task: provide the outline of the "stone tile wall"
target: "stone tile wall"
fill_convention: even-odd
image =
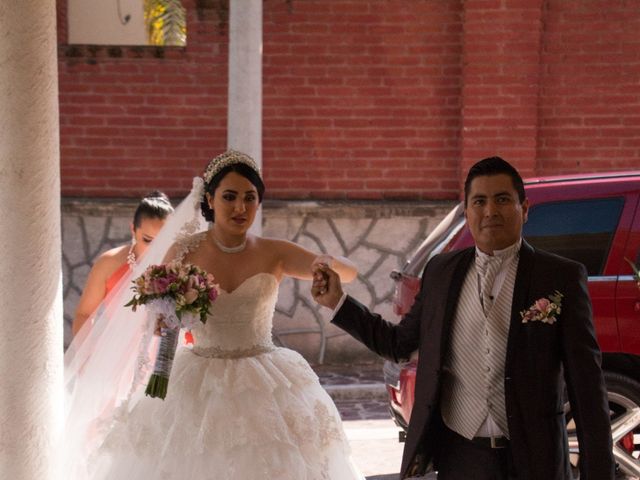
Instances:
[[[263,236],[290,239],[314,251],[346,256],[356,263],[359,269],[358,279],[345,287],[346,291],[389,320],[398,320],[392,311],[391,303],[394,287],[389,276],[392,270],[401,268],[410,254],[453,206],[452,202],[427,202],[423,203],[389,202],[380,203],[292,202],[270,201],[263,205]],[[74,311],[92,263],[101,252],[130,240],[129,226],[135,206],[134,202],[65,200],[62,209],[65,346],[70,340],[70,327]],[[274,339],[276,343],[299,351],[313,364],[365,361],[374,360],[374,355],[329,322],[329,311],[314,304],[309,291],[310,282],[287,279],[282,281],[274,322]]]

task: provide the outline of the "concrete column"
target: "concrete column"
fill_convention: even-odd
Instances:
[[[262,0],[230,1],[229,22],[228,129],[228,147],[244,152],[252,156],[260,167],[262,163],[262,20]],[[252,229],[253,234],[261,234],[261,211],[259,211]]]
[[[62,402],[63,340],[61,258],[59,135],[56,18],[56,0],[0,1],[0,279],[0,436],[0,478],[16,480],[57,479],[56,452],[63,414]]]

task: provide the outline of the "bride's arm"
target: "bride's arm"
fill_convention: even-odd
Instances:
[[[331,268],[339,275],[342,282],[348,283],[354,280],[357,275],[357,268],[354,263],[342,256],[333,256],[325,254],[318,255],[295,243],[282,240],[271,240],[275,244],[282,267],[283,274],[296,278],[309,280],[313,278],[313,266],[320,263],[326,264]]]

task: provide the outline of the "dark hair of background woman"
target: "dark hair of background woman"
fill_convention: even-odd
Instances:
[[[264,183],[260,177],[252,168],[245,164],[241,163],[236,163],[223,168],[211,179],[211,181],[205,184],[205,192],[209,193],[212,196],[223,178],[227,175],[226,174],[232,171],[237,173],[248,179],[256,188],[259,198],[259,202],[262,202],[265,189]],[[202,214],[207,221],[214,222],[214,211],[210,207],[205,197],[201,203],[201,208]]]
[[[134,230],[140,227],[142,220],[147,219],[157,219],[164,220],[168,215],[174,211],[168,196],[160,191],[156,190],[151,192],[143,198],[138,205],[134,214],[133,225],[134,223]]]

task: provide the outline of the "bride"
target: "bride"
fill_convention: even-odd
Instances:
[[[248,234],[264,192],[260,171],[250,156],[230,150],[210,161],[202,179],[194,179],[194,188],[172,216],[130,278],[139,275],[149,264],[175,260],[192,263],[214,275],[220,294],[211,307],[209,321],[193,329],[194,347],[178,347],[165,400],[143,396],[144,385],[150,369],[156,321],[122,308],[131,293],[123,287],[90,323],[90,330],[71,345],[65,357],[65,378],[67,394],[65,478],[84,479],[243,479],[340,480],[363,479],[351,461],[339,414],[307,362],[296,352],[273,345],[271,331],[279,284],[285,276],[311,280],[316,265],[330,263],[344,281],[352,281],[357,273],[353,264],[344,258],[320,257],[294,243]],[[202,217],[212,223],[203,229]]]

